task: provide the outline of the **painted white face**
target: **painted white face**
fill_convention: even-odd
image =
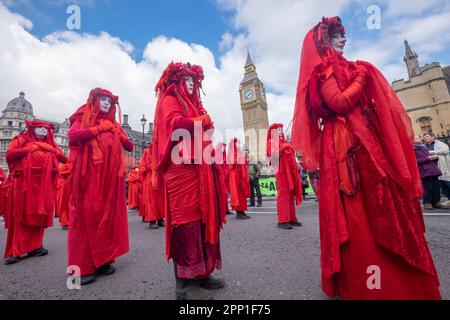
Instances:
[[[139,169],[137,168],[135,168],[135,172],[139,172]]]
[[[101,96],[100,99],[100,111],[104,113],[108,113],[110,111],[112,104],[111,98],[107,96]]]
[[[283,135],[283,130],[280,126],[280,128],[278,128],[278,132],[280,137],[284,136]]]
[[[186,76],[185,79],[187,89],[190,95],[193,95],[194,91],[194,81],[192,77],[190,76]]]
[[[41,139],[42,139],[46,137],[48,133],[48,129],[44,127],[38,127],[34,128],[34,131],[36,138]]]
[[[331,42],[331,46],[335,51],[339,53],[343,53],[347,39],[346,38],[344,34],[344,36],[339,33],[337,33],[333,35],[330,40]]]

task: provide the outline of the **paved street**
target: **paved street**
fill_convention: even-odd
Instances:
[[[327,299],[322,293],[320,285],[319,242],[319,233],[317,203],[313,200],[307,200],[299,210],[304,227],[286,231],[276,228],[275,201],[264,202],[264,208],[255,208],[250,211],[251,221],[239,221],[231,216],[222,234],[222,245],[223,269],[218,274],[227,280],[227,287],[216,292],[215,299],[237,300],[242,299],[258,300],[271,299]],[[66,286],[66,245],[67,233],[56,226],[46,231],[44,246],[50,251],[47,257],[25,259],[18,264],[11,266],[0,265],[0,299],[174,299],[174,284],[173,267],[165,262],[164,229],[148,230],[148,224],[141,223],[136,211],[129,211],[129,225],[131,250],[129,254],[119,259],[116,264],[117,272],[112,276],[99,278],[96,283],[78,290],[69,291]],[[426,216],[427,238],[436,263],[442,284],[441,291],[444,299],[450,299],[450,220],[449,211],[440,211]],[[7,234],[1,225],[0,236],[0,246],[3,251]]]

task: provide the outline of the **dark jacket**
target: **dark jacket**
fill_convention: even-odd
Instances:
[[[442,174],[438,166],[437,161],[431,160],[429,159],[430,155],[430,154],[427,148],[423,145],[414,145],[414,148],[416,156],[420,174],[421,178],[424,178],[432,176],[441,176]]]

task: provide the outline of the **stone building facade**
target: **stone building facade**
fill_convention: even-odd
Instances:
[[[408,70],[409,80],[404,79],[392,82],[393,87],[407,111],[412,121],[415,134],[421,136],[427,132],[433,132],[440,138],[447,139],[450,135],[450,66],[443,67],[437,62],[420,66],[417,53],[412,50],[408,42],[405,39],[405,55],[404,60]]]

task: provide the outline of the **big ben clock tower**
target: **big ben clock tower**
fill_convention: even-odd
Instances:
[[[245,72],[244,78],[240,85],[240,94],[241,108],[243,115],[244,128],[246,135],[245,146],[249,153],[250,157],[264,162],[266,158],[266,147],[267,131],[269,126],[268,113],[268,109],[264,85],[258,77],[255,66],[248,52],[246,64],[244,68]]]

